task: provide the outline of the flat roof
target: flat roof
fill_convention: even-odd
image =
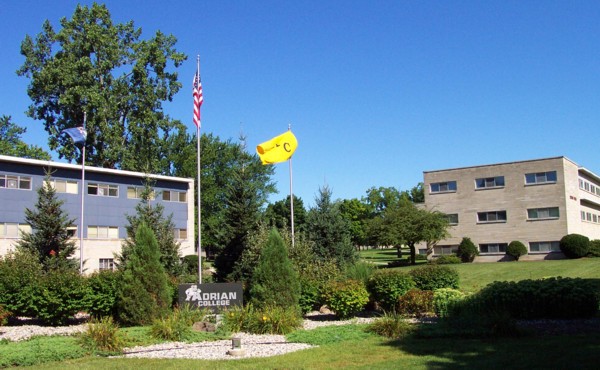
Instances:
[[[149,177],[153,179],[162,180],[181,182],[193,183],[195,179],[189,178],[176,177],[161,175],[151,174],[139,172],[115,169],[102,168],[89,166],[85,165],[85,172],[92,172],[118,175],[145,178]],[[77,170],[81,170],[81,165],[75,164],[41,160],[15,157],[10,156],[0,155],[0,162],[6,162],[42,166],[49,166],[57,168]]]
[[[579,167],[579,165],[566,157],[562,156],[552,157],[536,159],[529,160],[515,161],[498,163],[482,165],[478,165],[452,168],[437,170],[423,171],[423,173],[440,172],[456,170],[460,170],[472,168],[476,168],[496,166],[516,164],[530,162],[545,161],[550,160],[561,159],[565,159]]]

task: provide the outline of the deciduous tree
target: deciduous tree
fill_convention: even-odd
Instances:
[[[10,116],[2,116],[0,119],[0,155],[5,155],[18,157],[45,160],[51,160],[51,155],[38,146],[26,144],[20,137],[26,132],[26,128],[21,127],[14,123],[12,121]]]
[[[65,129],[82,125],[85,111],[87,118],[86,162],[96,166],[159,173],[166,171],[161,160],[167,152],[170,138],[179,128],[163,111],[162,103],[171,100],[181,87],[173,68],[178,68],[187,57],[175,49],[176,39],[171,35],[166,35],[158,31],[148,40],[141,40],[141,28],[135,28],[133,21],[125,23],[114,23],[106,6],[95,3],[90,7],[78,4],[71,18],[62,18],[57,32],[48,20],[44,22],[41,33],[34,38],[27,35],[21,45],[21,53],[26,60],[17,73],[30,79],[27,92],[32,101],[27,113],[31,118],[43,121],[45,130],[49,133],[49,149],[58,151],[60,157],[81,162],[79,150],[63,135],[58,134]]]

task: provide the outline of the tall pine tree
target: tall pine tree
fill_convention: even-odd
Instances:
[[[121,254],[117,255],[118,263],[121,266],[127,263],[131,250],[135,244],[134,238],[139,227],[144,222],[153,232],[157,241],[160,254],[160,261],[165,271],[172,276],[176,276],[182,273],[182,266],[180,260],[180,244],[176,241],[174,233],[174,224],[172,221],[172,216],[164,217],[164,207],[158,203],[152,206],[151,202],[154,196],[154,191],[152,187],[152,181],[146,178],[139,202],[136,206],[136,214],[126,216],[129,223],[126,227],[128,238],[124,243],[122,249]]]
[[[70,219],[67,214],[62,208],[64,201],[58,199],[54,188],[51,182],[51,176],[48,171],[43,184],[37,191],[38,198],[34,209],[25,208],[26,221],[31,227],[31,233],[22,232],[21,237],[16,246],[18,250],[27,251],[35,255],[46,270],[57,267],[63,267],[77,269],[78,261],[70,258],[75,253],[76,247],[67,229],[75,223],[75,219]]]
[[[128,260],[124,267],[118,297],[117,309],[119,320],[125,324],[132,325],[145,325],[151,323],[153,319],[160,317],[170,308],[171,296],[167,276],[160,262],[160,254],[156,239],[152,231],[145,223],[141,223],[138,227],[129,252]]]

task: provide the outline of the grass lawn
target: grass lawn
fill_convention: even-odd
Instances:
[[[490,339],[424,338],[409,338],[402,340],[390,340],[371,334],[346,335],[350,332],[363,330],[364,326],[353,325],[353,328],[342,327],[316,329],[315,334],[310,334],[303,341],[311,341],[310,337],[319,336],[319,331],[326,330],[324,334],[334,338],[327,343],[315,348],[274,357],[249,359],[212,361],[198,360],[148,359],[119,359],[91,357],[44,364],[31,368],[42,369],[188,369],[192,368],[215,369],[264,369],[287,368],[318,369],[348,368],[365,369],[388,369],[399,368],[422,369],[444,369],[485,368],[490,370],[499,369],[597,369],[600,358],[600,333],[581,335]],[[341,338],[336,340],[336,330],[341,332]]]
[[[576,277],[590,279],[600,279],[600,258],[581,258],[583,259],[566,260],[527,261],[509,262],[499,262],[469,263],[446,265],[456,269],[460,276],[460,289],[468,292],[474,292],[495,281],[517,281],[527,279],[539,279],[547,277]],[[389,261],[397,260],[395,249],[372,249],[360,252],[361,258],[367,261],[385,261],[385,265]],[[416,266],[407,266],[398,268],[409,270]]]

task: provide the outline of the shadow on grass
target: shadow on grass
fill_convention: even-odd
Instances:
[[[532,336],[517,338],[497,338],[475,339],[451,338],[425,338],[409,337],[405,339],[388,342],[386,345],[394,347],[406,353],[426,358],[427,369],[484,369],[488,370],[501,369],[598,369],[600,361],[600,333],[591,333],[582,335],[562,335],[542,337]]]

